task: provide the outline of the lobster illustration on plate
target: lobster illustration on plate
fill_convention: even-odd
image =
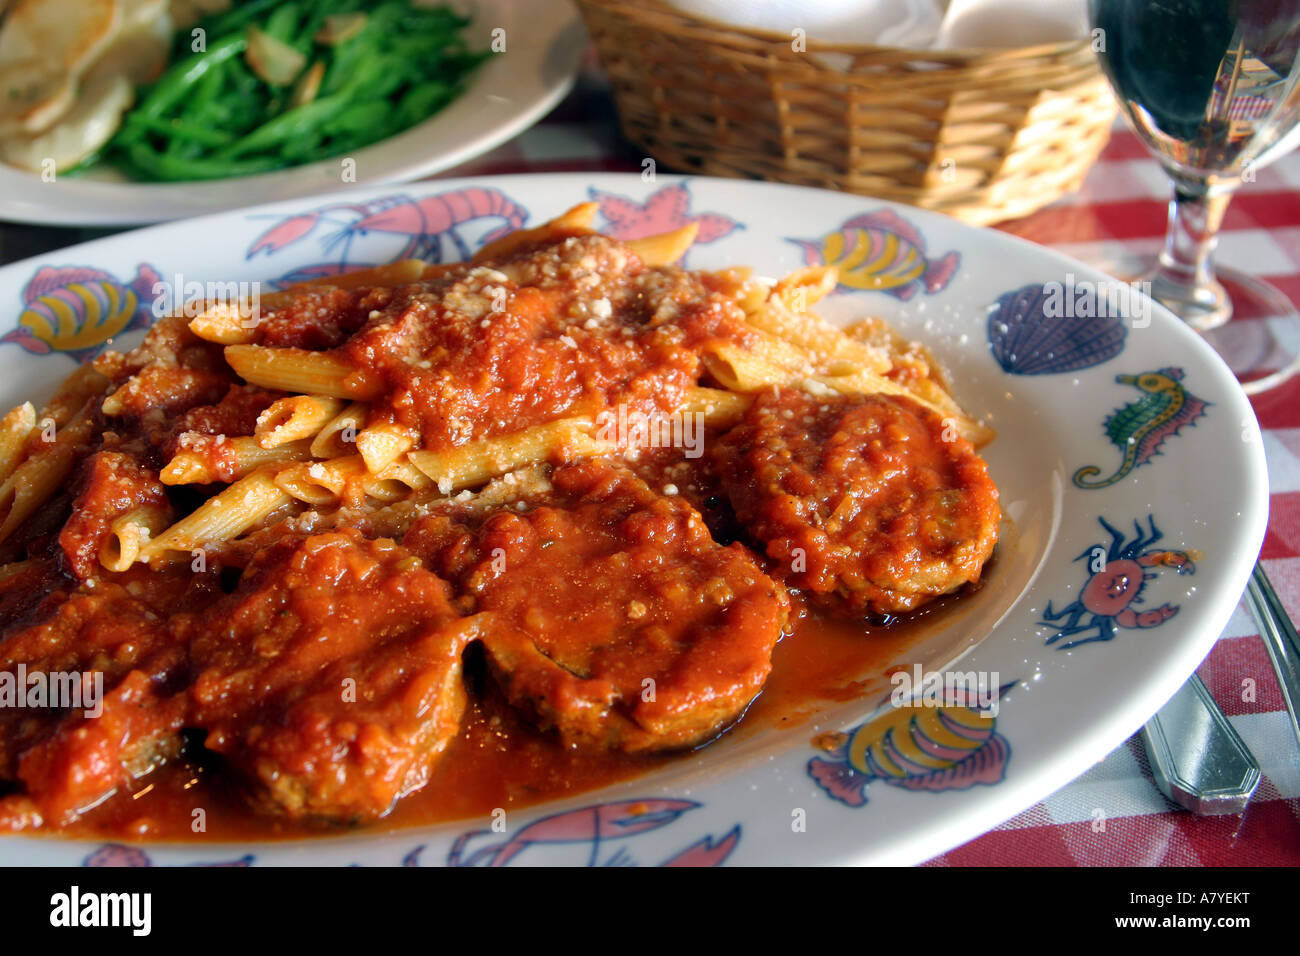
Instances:
[[[471,245],[462,232],[472,223],[500,221],[477,238],[476,244],[482,245],[523,226],[530,213],[499,189],[486,187],[466,187],[417,199],[400,193],[363,203],[337,203],[280,219],[251,244],[245,257],[270,256],[315,236],[328,259],[297,268],[280,278],[282,284],[344,273],[406,258],[417,258],[436,263],[447,257],[462,260],[470,258]],[[357,246],[371,236],[405,238],[405,245],[393,253],[390,239],[379,261],[363,261],[357,257]]]
[[[1049,601],[1040,624],[1056,630],[1045,642],[1050,646],[1066,638],[1070,639],[1057,647],[1063,650],[1091,642],[1112,640],[1119,629],[1151,629],[1177,615],[1180,606],[1167,604],[1139,611],[1146,582],[1154,579],[1159,569],[1172,567],[1179,575],[1195,573],[1194,557],[1186,551],[1151,549],[1164,536],[1150,516],[1147,530],[1143,530],[1140,521],[1134,521],[1135,535],[1130,539],[1103,518],[1097,519],[1112,538],[1109,547],[1098,545],[1090,548],[1076,559],[1090,561],[1091,574],[1078,599],[1058,610]]]

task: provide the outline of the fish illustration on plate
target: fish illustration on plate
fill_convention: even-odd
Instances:
[[[1080,467],[1071,479],[1077,487],[1088,489],[1104,488],[1119,482],[1136,468],[1148,463],[1159,454],[1161,445],[1185,427],[1192,427],[1199,418],[1205,415],[1209,404],[1188,392],[1181,382],[1185,374],[1181,368],[1167,367],[1137,375],[1117,375],[1115,381],[1138,388],[1142,393],[1140,397],[1118,409],[1105,420],[1104,427],[1108,438],[1122,453],[1122,460],[1115,472],[1106,478],[1098,480],[1102,469],[1093,465]]]
[[[1002,781],[1012,751],[1009,742],[996,732],[997,716],[989,709],[981,709],[976,694],[960,689],[944,697],[939,706],[894,705],[849,732],[820,735],[813,743],[827,755],[810,759],[806,771],[831,798],[856,808],[867,804],[867,788],[872,781],[907,790],[930,792],[966,789],[978,784],[991,785]],[[1017,682],[1011,682],[995,689],[1000,700]]]
[[[108,272],[88,267],[41,267],[22,291],[22,308],[15,328],[0,338],[0,342],[11,342],[34,354],[63,353],[80,361],[96,353],[116,336],[133,329],[149,327],[153,320],[151,305],[161,276],[149,266],[141,263],[134,278],[124,283]]]
[[[894,212],[887,209],[850,218],[838,229],[816,239],[790,239],[803,249],[805,264],[809,266],[827,265],[837,267],[840,287],[862,291],[883,291],[905,302],[921,291],[932,295],[945,289],[960,266],[960,252],[952,251],[935,259],[929,258],[925,239],[916,228]]]

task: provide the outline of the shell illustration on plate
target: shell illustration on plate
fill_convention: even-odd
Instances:
[[[1105,315],[1093,315],[1091,310],[1060,308],[1062,298],[1059,290],[1048,289],[1053,283],[1027,285],[999,297],[988,318],[987,332],[992,352],[1004,371],[1021,376],[1069,372],[1102,364],[1120,354],[1124,347],[1127,331],[1123,317],[1110,308]]]
[[[992,709],[981,709],[974,694],[962,689],[945,696],[938,707],[922,706],[919,701],[903,706],[889,705],[882,713],[846,733],[822,735],[813,742],[827,755],[810,759],[806,771],[830,797],[850,807],[866,805],[868,785],[874,780],[906,790],[941,791],[966,789],[978,784],[991,785],[1002,781],[1012,751],[1009,742],[996,732],[996,716]],[[995,689],[998,700],[1017,683],[1013,681]]]
[[[883,291],[905,302],[922,290],[929,294],[940,292],[949,284],[960,265],[960,252],[952,251],[934,260],[928,258],[925,239],[917,229],[890,209],[849,218],[836,230],[816,239],[790,239],[803,249],[805,264],[809,266],[827,265],[838,268],[840,287],[861,291]]]
[[[17,327],[0,338],[0,342],[13,342],[31,353],[41,355],[60,352],[80,361],[96,353],[115,336],[132,329],[149,327],[153,319],[151,305],[161,276],[147,264],[141,264],[132,280],[124,282],[101,270],[82,267],[42,267],[33,276],[22,291],[23,310],[19,315]]]

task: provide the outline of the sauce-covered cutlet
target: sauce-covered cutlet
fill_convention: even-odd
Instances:
[[[659,495],[621,466],[600,460],[556,469],[554,499],[524,512],[503,511],[467,526],[452,516],[431,517],[414,526],[403,542],[472,597],[477,611],[488,612],[482,635],[489,666],[511,702],[576,746],[638,751],[682,748],[710,739],[738,718],[762,687],[771,669],[771,654],[788,619],[788,601],[784,588],[765,574],[744,547],[716,545],[698,512],[681,498]]]
[[[741,526],[769,560],[771,572],[834,611],[854,616],[882,616],[912,611],[928,601],[977,580],[996,543],[999,517],[998,494],[984,462],[967,441],[935,414],[909,398],[883,394],[814,396],[798,388],[768,390],[758,397],[741,422],[716,444],[713,459]]]

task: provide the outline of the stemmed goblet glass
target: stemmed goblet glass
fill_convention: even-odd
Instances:
[[[1090,0],[1094,45],[1131,128],[1174,180],[1165,245],[1147,278],[1152,296],[1200,332],[1227,362],[1249,394],[1277,386],[1300,369],[1300,316],[1284,294],[1257,278],[1225,269],[1216,276],[1213,260],[1220,225],[1234,191],[1300,140],[1300,0]]]

